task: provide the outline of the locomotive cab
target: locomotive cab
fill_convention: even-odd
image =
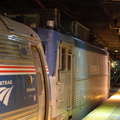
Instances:
[[[41,42],[38,36],[32,29],[25,25],[14,21],[3,16],[0,16],[0,109],[0,120],[46,120],[50,119],[48,113],[49,115],[49,103],[50,101],[48,93],[48,76],[45,69],[46,65],[45,61],[42,47]]]

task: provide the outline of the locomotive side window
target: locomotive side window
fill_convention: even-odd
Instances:
[[[71,55],[69,53],[68,58],[68,70],[71,70]]]
[[[71,69],[71,50],[67,48],[69,47],[66,46],[60,46],[60,50],[59,55],[60,53],[59,58],[60,56],[59,61],[60,61],[59,64],[59,69],[62,71],[66,71]]]
[[[67,48],[61,47],[60,50],[60,69],[63,71],[67,70]]]
[[[67,55],[66,48],[62,48],[62,70],[66,70],[67,64],[66,63]]]
[[[72,52],[70,48],[68,51],[68,64],[67,62],[68,66],[68,70],[71,70],[72,56]]]

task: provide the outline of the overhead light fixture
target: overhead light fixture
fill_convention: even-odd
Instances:
[[[118,33],[116,34],[120,35],[120,29],[118,29]]]
[[[114,52],[118,52],[118,50],[114,50]]]

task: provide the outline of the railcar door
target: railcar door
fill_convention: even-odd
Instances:
[[[43,77],[44,73],[43,70],[42,61],[40,57],[40,53],[38,48],[36,46],[32,46],[31,49],[32,49],[32,53],[34,58],[34,62],[36,70],[37,77],[38,89],[38,97],[39,101],[38,99],[39,103],[38,101],[39,105],[39,109],[38,120],[44,120],[45,114],[45,88],[44,84],[45,86],[44,81],[44,75]]]
[[[72,46],[68,44],[64,43],[62,43],[61,45],[60,43],[59,54],[59,76],[58,74],[59,80],[58,78],[59,82],[60,86],[61,84],[61,95],[60,99],[62,99],[57,101],[59,102],[60,100],[61,104],[61,111],[65,113],[65,117],[66,116],[66,112],[64,111],[68,111],[67,112],[68,119],[72,119],[72,68],[73,70],[72,65],[73,67],[72,62]]]

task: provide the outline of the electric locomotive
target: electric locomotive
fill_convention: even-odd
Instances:
[[[43,44],[50,75],[51,95],[53,112],[52,110],[52,116],[53,120],[80,120],[85,116],[92,110],[103,102],[108,98],[109,88],[110,84],[109,79],[109,60],[108,56],[109,56],[107,51],[101,48],[92,45],[80,39],[71,36],[65,35],[52,29],[42,28],[34,28],[34,29],[37,33],[41,39]]]

